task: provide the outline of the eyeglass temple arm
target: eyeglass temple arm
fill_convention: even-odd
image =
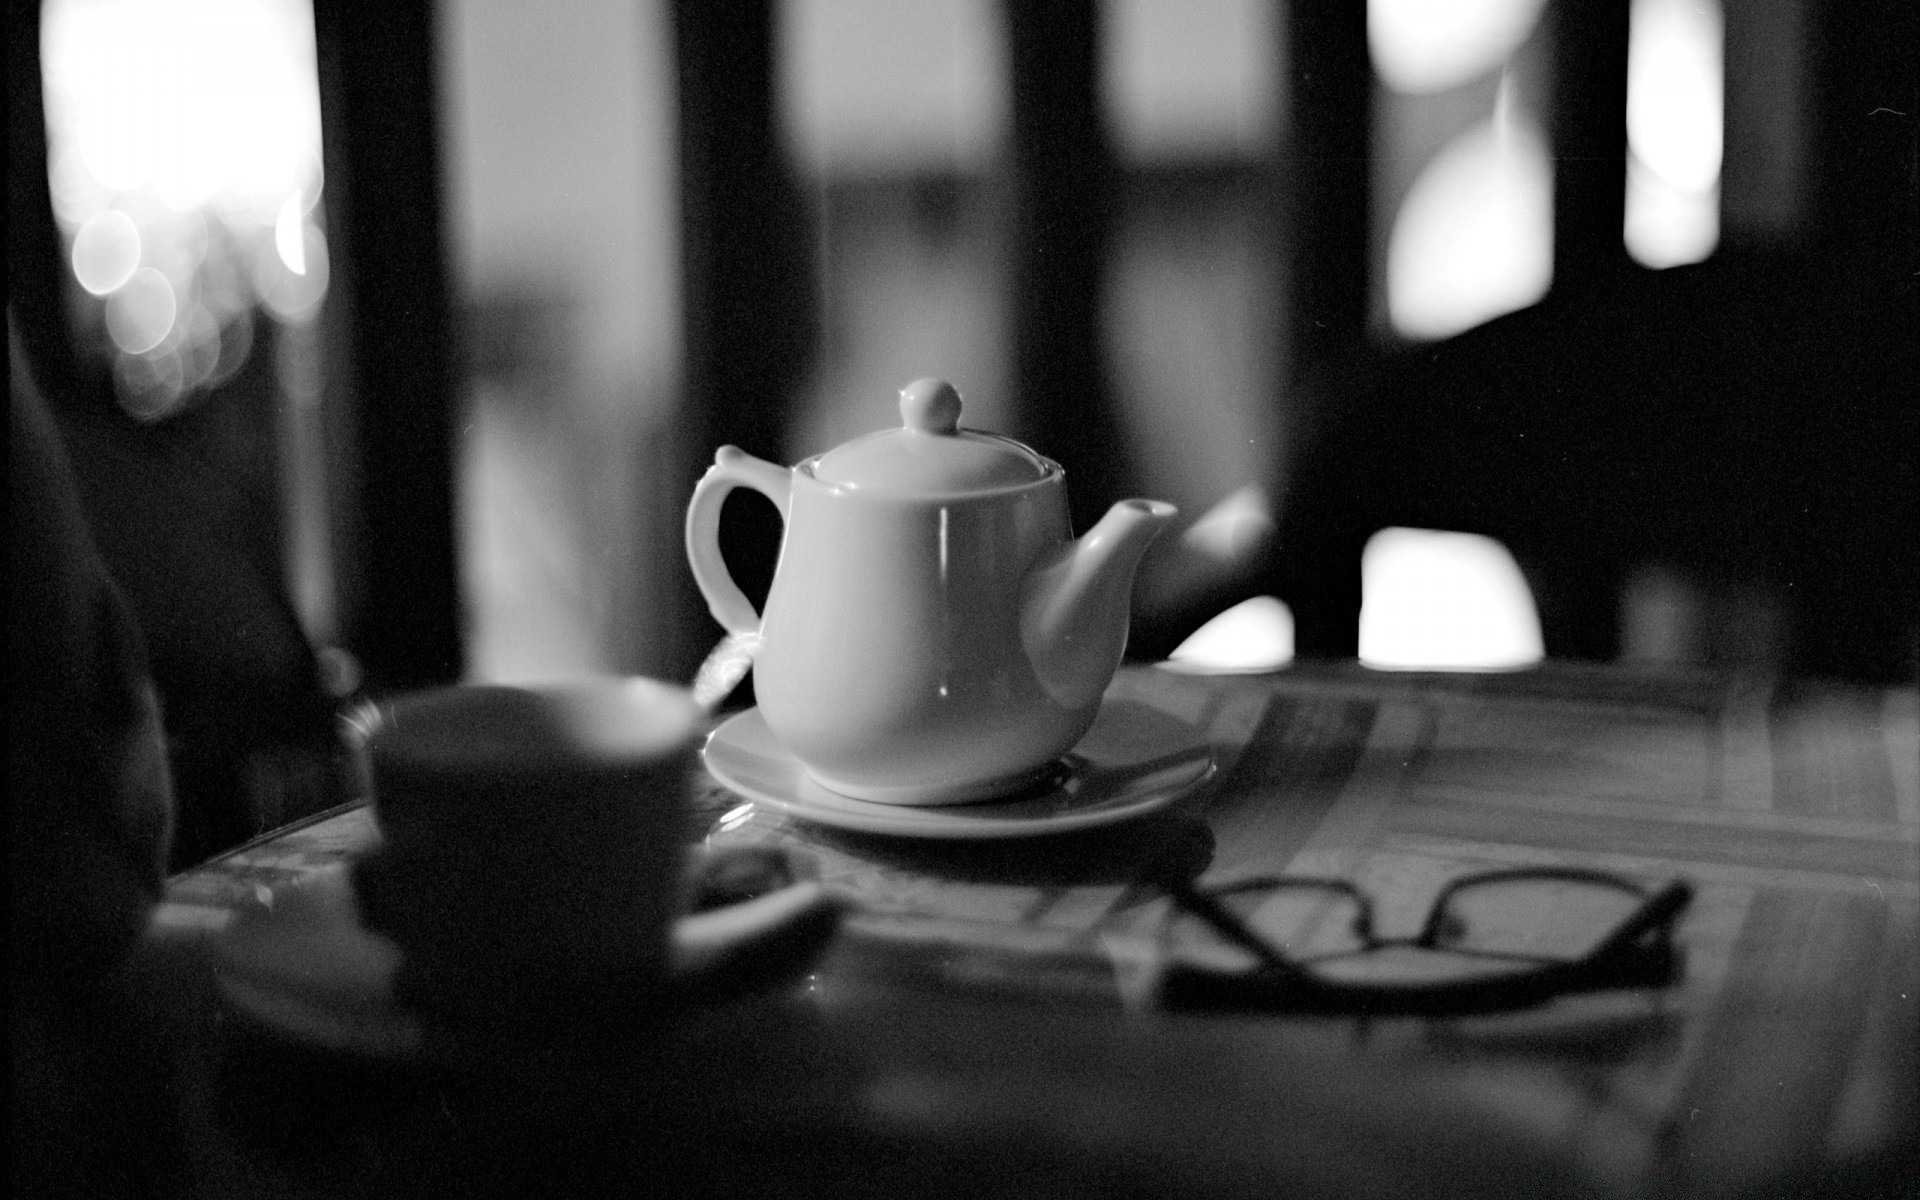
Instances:
[[[1182,882],[1172,889],[1176,902],[1207,924],[1226,939],[1255,955],[1262,964],[1280,973],[1304,982],[1318,984],[1318,980],[1298,964],[1287,958],[1265,940],[1253,932],[1229,909],[1213,897]]]
[[[1693,887],[1686,880],[1673,880],[1652,895],[1618,928],[1588,955],[1588,961],[1600,960],[1628,949],[1651,930],[1668,930],[1693,897]]]

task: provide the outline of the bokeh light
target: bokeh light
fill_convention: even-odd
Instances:
[[[141,421],[154,421],[169,415],[176,407],[185,390],[184,369],[178,354],[158,348],[146,354],[123,354],[116,360],[115,375],[121,389],[123,405],[130,414]]]
[[[136,269],[126,283],[107,297],[105,314],[107,327],[114,344],[128,355],[142,354],[159,346],[173,327],[177,310],[177,302],[173,287],[164,274],[150,267]]]
[[[1707,0],[1636,0],[1632,7],[1629,49],[1627,117],[1629,144],[1636,158],[1676,189],[1699,190],[1714,184],[1721,168],[1723,123],[1722,49],[1723,29],[1718,5]]]
[[[1513,669],[1539,662],[1544,654],[1543,638],[1532,594],[1511,554],[1494,539],[1472,534],[1393,527],[1379,531],[1369,540],[1362,557],[1362,607],[1359,626],[1359,657],[1365,665],[1382,669],[1475,670]]]
[[[109,210],[90,217],[74,235],[71,256],[75,277],[84,289],[93,295],[105,295],[119,288],[131,278],[141,261],[141,239],[137,226],[125,212]]]
[[[1291,608],[1273,596],[1257,596],[1235,605],[1213,618],[1182,642],[1171,654],[1167,665],[1174,670],[1207,674],[1254,673],[1275,670],[1290,663],[1294,656],[1294,622]]]
[[[1716,0],[1635,0],[1631,12],[1628,72],[1627,121],[1629,152],[1624,238],[1630,254],[1646,266],[1661,268],[1701,261],[1716,248],[1719,231],[1719,179],[1723,156],[1724,90],[1724,30],[1722,13]]]
[[[251,355],[255,337],[255,319],[251,310],[243,310],[219,326],[220,339],[216,364],[204,386],[211,387],[221,384],[238,372]]]
[[[1234,491],[1210,508],[1181,534],[1181,540],[1188,547],[1222,563],[1235,563],[1243,560],[1259,545],[1272,535],[1276,525],[1272,503],[1265,489],[1257,485],[1246,485]]]
[[[1452,88],[1498,67],[1528,38],[1545,0],[1368,0],[1367,23],[1370,55],[1376,74],[1390,89],[1409,94],[1431,93]]]
[[[1709,257],[1719,242],[1719,188],[1715,185],[1698,191],[1675,188],[1631,154],[1627,165],[1627,188],[1623,237],[1629,255],[1644,266],[1660,269],[1700,262]]]
[[[1437,339],[1460,333],[1494,317],[1533,304],[1546,294],[1553,275],[1553,180],[1551,159],[1543,132],[1504,87],[1493,119],[1461,134],[1435,156],[1409,190],[1394,221],[1388,247],[1386,299],[1394,330],[1413,339]]]
[[[311,12],[308,0],[48,0],[41,16],[41,47],[49,141],[49,190],[57,220],[69,239],[75,281],[100,298],[123,403],[142,419],[158,419],[231,376],[251,353],[256,306],[285,322],[311,321],[324,297],[328,274],[321,212],[320,119]]]
[[[293,183],[308,173],[318,145],[319,118],[310,11],[296,0],[55,0],[44,7],[42,44],[50,122],[71,131],[81,160],[101,185],[118,192],[152,187],[170,206],[184,210],[211,204],[270,218]]]
[[[293,248],[284,247],[277,237],[271,244],[264,242],[257,247],[253,262],[255,287],[261,302],[276,316],[287,322],[299,323],[311,318],[325,294],[329,276],[329,263],[325,240],[315,228],[303,224],[289,237],[298,241]]]
[[[219,366],[222,344],[220,325],[204,305],[195,304],[176,319],[173,332],[174,348],[181,361],[183,371],[182,384],[185,389],[204,386],[211,380]]]

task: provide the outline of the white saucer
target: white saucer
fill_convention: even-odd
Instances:
[[[336,863],[270,892],[257,907],[244,908],[216,937],[213,950],[219,988],[229,1004],[272,1031],[321,1049],[382,1058],[405,1058],[431,1052],[450,1035],[431,1026],[398,1000],[393,983],[403,953],[397,943],[363,926],[347,863]],[[777,964],[810,954],[830,936],[839,909],[816,881],[802,881],[747,901],[678,918],[670,932],[668,993],[724,992],[746,986],[756,960]]]
[[[839,795],[814,781],[774,737],[756,708],[730,717],[711,733],[702,752],[706,767],[717,780],[740,795],[781,813],[845,830],[896,836],[941,839],[1010,839],[1078,831],[1133,820],[1167,808],[1214,774],[1212,750],[1191,726],[1145,704],[1123,700],[1106,702],[1090,731],[1063,760],[1062,780],[1049,790],[1012,800],[925,807],[882,804]]]

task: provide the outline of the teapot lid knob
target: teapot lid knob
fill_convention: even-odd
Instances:
[[[858,437],[804,463],[800,468],[830,487],[906,496],[961,497],[1027,486],[1060,473],[1057,466],[1016,441],[998,435],[960,427],[961,397],[952,384],[928,377],[907,385],[898,394],[902,425]]]
[[[953,435],[958,432],[961,401],[958,391],[949,382],[925,377],[910,384],[900,391],[900,409],[905,429],[931,434]]]

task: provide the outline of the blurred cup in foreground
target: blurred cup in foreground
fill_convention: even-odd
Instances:
[[[392,938],[404,952],[395,984],[401,999],[433,1017],[462,1024],[593,1023],[644,1007],[660,990],[666,976],[669,923],[676,914],[681,857],[680,826],[702,713],[685,690],[645,678],[594,677],[530,686],[458,686],[420,693],[385,704],[365,743],[381,846],[355,864],[355,882],[366,925]]]

